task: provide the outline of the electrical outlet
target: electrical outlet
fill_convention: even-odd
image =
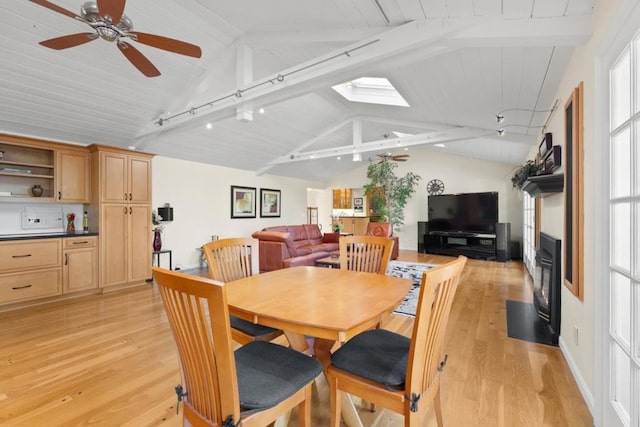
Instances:
[[[36,209],[33,208],[29,209],[25,209],[22,213],[21,221],[23,229],[40,229],[63,228],[63,215],[62,208],[38,208]]]
[[[573,330],[574,342],[576,346],[579,346],[579,329],[578,327],[574,325]]]

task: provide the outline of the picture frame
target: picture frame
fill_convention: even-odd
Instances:
[[[231,218],[256,218],[256,187],[251,187],[237,186],[231,185]]]
[[[354,198],[353,200],[355,208],[356,207],[362,207],[363,205],[363,198]]]
[[[280,190],[261,188],[260,191],[260,217],[281,217],[281,192]]]
[[[548,132],[546,133],[545,133],[542,140],[539,145],[539,150],[538,154],[540,159],[544,161],[545,157],[550,153],[548,152],[552,150],[553,145],[552,138],[552,133]]]

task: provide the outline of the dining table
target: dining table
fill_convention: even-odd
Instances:
[[[258,274],[227,283],[227,300],[230,314],[255,323],[283,330],[292,349],[314,355],[326,368],[330,362],[331,350],[363,331],[379,326],[386,316],[396,308],[413,286],[410,279],[356,271],[305,266],[299,266]],[[343,399],[343,415],[348,425],[361,425],[352,401]]]

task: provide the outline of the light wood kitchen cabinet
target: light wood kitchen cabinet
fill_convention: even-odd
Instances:
[[[63,239],[63,294],[98,288],[98,266],[97,237],[93,236],[81,237],[67,238]]]
[[[151,277],[152,237],[151,177],[152,155],[150,154],[118,149],[111,147],[93,145],[89,147],[92,154],[92,175],[96,182],[92,182],[92,193],[98,194],[90,208],[90,218],[98,218],[97,224],[93,224],[99,231],[99,263],[100,267],[99,282],[101,288],[132,285],[142,283]]]
[[[367,226],[369,222],[369,217],[341,217],[336,221],[342,226],[341,233],[357,235],[365,235],[366,233]]]
[[[57,194],[56,197],[57,201],[67,203],[90,203],[90,153],[86,150],[57,150],[56,177]]]
[[[6,135],[0,135],[0,151],[2,155],[0,159],[0,201],[51,203],[55,202],[66,203],[90,203],[90,154],[88,149],[83,147],[22,137]]]
[[[333,209],[352,209],[352,190],[349,188],[344,188],[342,189],[333,189]]]
[[[151,239],[151,205],[134,205],[104,204],[102,208],[100,228],[101,238],[101,278],[100,282],[102,287],[114,286],[143,281],[151,277],[151,256],[152,252]]]
[[[32,300],[62,294],[61,253],[61,238],[55,239],[27,240],[0,242],[0,305]]]
[[[100,153],[100,162],[99,162],[101,185],[101,202],[106,203],[151,203],[151,157],[105,151],[100,152]]]

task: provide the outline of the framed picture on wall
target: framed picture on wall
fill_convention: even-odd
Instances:
[[[231,218],[256,218],[256,188],[251,187],[231,186]]]
[[[260,189],[260,207],[261,205],[260,214],[261,217],[280,217],[281,213],[281,190],[265,189]]]

